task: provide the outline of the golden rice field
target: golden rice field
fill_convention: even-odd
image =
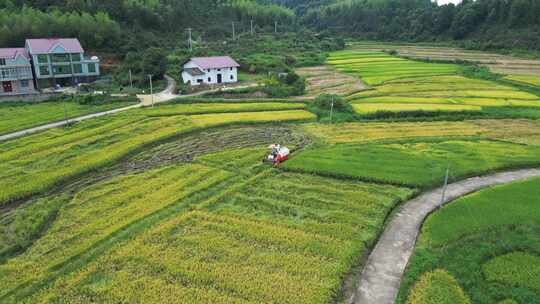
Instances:
[[[69,129],[55,129],[0,144],[0,182],[3,186],[0,190],[0,205],[24,197],[43,191],[65,180],[112,163],[150,143],[204,128],[230,124],[309,120],[314,118],[314,114],[301,110],[293,110],[264,112],[240,113],[163,116],[156,117],[136,115],[144,112],[140,110],[83,122]]]
[[[423,111],[427,111],[431,112],[436,111],[454,112],[467,111],[481,111],[481,106],[463,105],[441,104],[402,104],[392,103],[388,104],[382,103],[360,103],[358,104],[353,104],[353,107],[356,112],[362,114],[367,114],[379,112],[383,111],[392,112],[400,112]]]
[[[391,186],[339,180],[309,175],[279,172],[272,169],[250,176],[239,175],[235,172],[218,168],[234,160],[238,169],[262,165],[247,150],[229,151],[228,159],[221,153],[205,156],[191,164],[166,167],[139,174],[117,177],[91,186],[78,193],[61,210],[51,228],[29,250],[0,266],[3,287],[0,298],[3,303],[38,303],[59,300],[71,303],[101,302],[188,303],[327,303],[339,296],[343,277],[374,241],[380,230],[386,214],[399,202],[412,194],[412,190]]]
[[[506,79],[523,83],[540,87],[540,75],[510,75],[505,77],[505,79]]]
[[[346,123],[330,125],[325,125],[313,123],[302,124],[303,128],[310,134],[321,141],[332,144],[345,143],[359,143],[393,141],[404,141],[412,139],[421,139],[426,140],[436,138],[483,138],[532,145],[540,145],[540,120],[492,120],[475,120],[455,122],[402,122]]]

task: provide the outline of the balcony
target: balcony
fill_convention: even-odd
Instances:
[[[32,73],[31,68],[30,66],[11,66],[7,67],[0,67],[0,81],[11,81],[27,79],[32,79],[33,77]]]

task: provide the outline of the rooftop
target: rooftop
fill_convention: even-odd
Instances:
[[[71,53],[83,53],[84,51],[78,39],[74,38],[47,38],[45,39],[27,39],[26,42],[28,47],[31,54],[46,54],[51,53],[56,46],[61,46],[66,52]]]
[[[240,65],[233,59],[229,56],[220,56],[216,57],[195,57],[191,59],[191,60],[201,68],[204,69],[227,68],[234,67],[240,67]]]
[[[29,58],[27,51],[23,48],[0,48],[0,58],[9,59],[14,59],[16,58],[18,54],[20,54],[27,58]]]

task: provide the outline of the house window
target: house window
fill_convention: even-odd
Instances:
[[[96,71],[96,65],[93,63],[89,63],[88,66],[88,72],[91,73],[95,73]]]
[[[39,55],[37,56],[38,60],[38,63],[48,63],[48,55],[44,54]]]
[[[82,65],[80,64],[74,64],[73,67],[74,73],[77,74],[81,74],[83,73],[82,69]]]
[[[59,75],[57,74],[61,75],[72,74],[72,69],[70,65],[62,65],[58,66],[54,66],[53,69],[53,73]]]
[[[234,76],[232,74],[230,77],[231,80],[234,80]]]
[[[41,66],[40,65],[39,70],[40,75],[45,75],[43,76],[50,75],[50,71],[48,66]]]
[[[208,82],[211,82],[212,81],[210,76],[208,79]]]
[[[0,58],[0,66],[5,66],[6,64],[6,60],[4,58]]]
[[[233,68],[231,66],[230,71],[233,71]]]
[[[198,79],[197,82],[198,83],[200,84],[203,83],[203,79]]]
[[[222,69],[217,69],[218,72],[222,71],[220,70]]]
[[[68,62],[70,61],[69,54],[53,54],[52,57],[52,62],[59,62],[61,63]]]
[[[26,88],[30,87],[29,86],[29,81],[27,80],[22,80],[20,81],[21,87]]]
[[[74,53],[70,55],[72,56],[71,57],[72,61],[76,62],[80,62],[81,60],[81,54],[79,53]]]

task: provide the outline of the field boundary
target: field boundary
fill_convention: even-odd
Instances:
[[[347,302],[351,304],[393,304],[398,294],[402,277],[410,257],[413,252],[419,231],[425,219],[432,213],[444,205],[461,197],[488,187],[505,184],[534,177],[540,177],[540,167],[520,170],[508,171],[485,176],[470,178],[448,185],[444,199],[442,199],[444,189],[442,187],[426,192],[402,205],[399,210],[388,223],[378,242],[370,254],[363,270],[356,289]]]

